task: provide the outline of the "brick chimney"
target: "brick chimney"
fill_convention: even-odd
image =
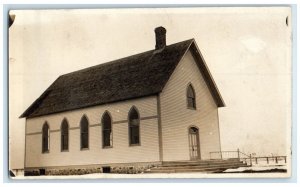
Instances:
[[[166,29],[164,27],[160,26],[160,27],[155,28],[156,42],[155,48],[156,50],[163,49],[166,45]]]

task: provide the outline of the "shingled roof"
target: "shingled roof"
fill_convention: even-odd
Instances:
[[[192,52],[212,94],[218,107],[224,106],[224,103],[200,53],[193,38],[185,41],[166,46],[161,49],[152,50],[110,62],[91,67],[63,75],[57,78],[53,84],[20,116],[29,118],[66,111],[82,108],[110,103],[125,100],[159,94],[163,89],[177,65],[189,48]]]

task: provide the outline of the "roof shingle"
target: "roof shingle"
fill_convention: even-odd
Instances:
[[[66,74],[59,77],[20,117],[33,117],[55,113],[103,104],[125,100],[147,96],[154,95],[161,92],[178,63],[194,41],[194,39],[190,39],[185,41],[170,45],[160,50],[152,50],[92,67]]]

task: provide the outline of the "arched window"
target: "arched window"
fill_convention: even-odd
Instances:
[[[66,119],[65,118],[62,122],[61,127],[61,151],[67,151],[69,147],[69,127],[68,123]]]
[[[44,153],[49,152],[50,144],[50,133],[49,124],[48,126],[47,122],[45,122],[42,129],[42,153]]]
[[[80,123],[81,143],[81,149],[84,149],[89,147],[89,126],[88,121],[86,117],[87,116],[83,116]]]
[[[129,112],[129,144],[132,145],[139,145],[140,143],[140,121],[138,112],[136,108],[134,107],[133,106]]]
[[[111,147],[112,145],[112,121],[110,116],[108,112],[105,112],[102,118],[102,143],[103,147]]]
[[[187,107],[192,109],[196,109],[196,101],[195,92],[193,86],[190,84],[187,89]]]

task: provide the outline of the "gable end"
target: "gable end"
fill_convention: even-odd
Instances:
[[[210,72],[202,55],[195,41],[190,46],[191,53],[202,75],[213,98],[215,102],[218,107],[225,107],[225,104],[220,93],[214,80]]]

